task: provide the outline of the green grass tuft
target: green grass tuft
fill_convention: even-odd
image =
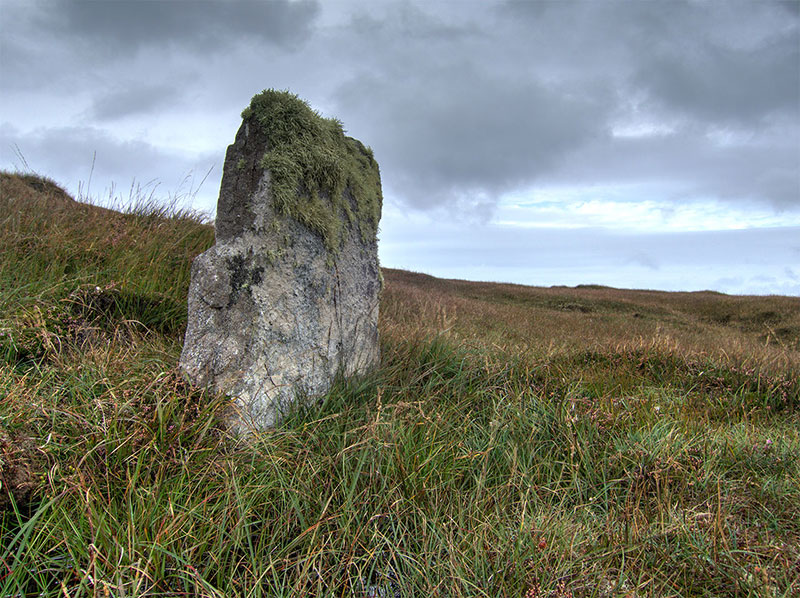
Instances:
[[[271,173],[271,193],[276,211],[293,217],[322,237],[328,250],[335,255],[343,241],[342,218],[358,229],[365,242],[375,238],[381,213],[382,199],[379,170],[371,151],[356,140],[345,136],[340,120],[324,118],[310,108],[308,104],[290,92],[269,89],[253,97],[249,106],[242,113],[243,120],[252,120],[262,129],[269,140],[269,147],[260,164]]]

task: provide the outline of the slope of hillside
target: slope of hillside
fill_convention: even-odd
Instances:
[[[220,416],[228,401],[187,387],[176,368],[182,341],[191,258],[213,243],[213,229],[196,217],[146,201],[121,213],[78,203],[45,178],[0,173],[0,552],[0,596],[486,596],[530,597],[647,596],[791,596],[800,594],[800,345],[800,299],[787,297],[737,297],[711,293],[667,293],[594,287],[540,288],[446,280],[386,269],[381,318],[383,365],[368,377],[339,383],[328,396],[288,414],[284,423],[246,445],[228,433]]]
[[[655,345],[709,355],[796,369],[800,364],[800,298],[780,296],[730,296],[715,292],[671,292],[617,289],[593,285],[548,288],[437,279],[423,274],[383,269],[388,282],[385,300],[393,323],[403,322],[453,331],[460,340],[469,339],[535,355],[557,352]]]

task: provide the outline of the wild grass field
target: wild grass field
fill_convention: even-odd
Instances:
[[[621,290],[595,286],[542,288],[445,280],[387,269],[381,306],[382,366],[368,376],[338,383],[322,400],[294,411],[281,425],[245,442],[228,433],[220,417],[227,400],[189,387],[176,369],[185,323],[191,259],[213,243],[213,229],[194,214],[151,201],[133,202],[120,212],[76,202],[55,184],[38,176],[3,173],[0,181],[0,596],[89,596],[572,597],[800,596],[800,298]]]

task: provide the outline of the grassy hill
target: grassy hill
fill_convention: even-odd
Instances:
[[[800,596],[800,298],[620,290],[596,286],[540,288],[447,280],[387,269],[381,307],[383,367],[367,377],[340,383],[318,403],[297,410],[282,424],[246,444],[228,434],[220,417],[227,400],[187,387],[176,368],[185,322],[191,258],[213,244],[213,229],[192,214],[146,202],[116,212],[76,202],[54,183],[33,175],[0,175],[0,596],[485,596],[489,597]]]

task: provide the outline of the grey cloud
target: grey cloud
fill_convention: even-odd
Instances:
[[[386,37],[400,37],[416,42],[430,43],[440,47],[445,44],[455,41],[484,36],[478,24],[473,22],[461,23],[453,23],[423,10],[410,3],[406,2],[377,8],[384,8],[383,12],[369,12],[373,7],[360,6],[353,15],[351,21],[351,31],[358,36],[364,36],[377,40],[386,39]]]
[[[557,164],[568,152],[601,133],[614,102],[612,86],[590,79],[577,85],[546,81],[526,71],[528,56],[513,49],[504,53],[496,48],[506,43],[510,31],[503,30],[480,5],[469,4],[474,18],[463,17],[455,24],[443,27],[440,16],[404,5],[398,10],[356,18],[341,49],[344,62],[354,65],[356,71],[335,90],[336,112],[345,123],[358,122],[358,136],[374,147],[381,164],[385,186],[416,208],[425,208],[450,203],[457,207],[491,205],[500,193],[528,183]]]
[[[4,24],[14,23],[13,27],[5,26],[0,41],[4,89],[9,90],[32,90],[59,85],[73,90],[87,85],[95,87],[126,73],[115,69],[137,69],[173,75],[178,68],[201,72],[210,58],[237,47],[246,47],[250,52],[263,53],[265,49],[280,50],[293,49],[305,43],[311,35],[320,9],[318,0],[272,0],[268,1],[234,0],[205,0],[190,2],[171,0],[73,0],[66,2],[47,2],[32,0],[3,0]],[[236,63],[228,67],[236,70]]]
[[[770,203],[777,210],[800,210],[800,128],[786,124],[784,129],[776,127],[744,142],[720,145],[713,141],[703,127],[683,127],[670,134],[625,138],[599,137],[582,146],[543,178],[550,183],[566,181],[572,184],[602,184],[655,182],[664,184],[664,199],[683,201],[711,198],[726,201]]]
[[[800,2],[797,2],[797,0],[779,0],[777,3],[779,7],[787,11],[793,16],[800,18]]]
[[[744,188],[750,190],[751,198],[766,197],[778,210],[800,210],[800,176],[797,171],[797,166],[800,162],[800,151],[797,151],[792,162],[790,155],[783,163],[766,165],[762,171],[749,178],[740,171],[735,174],[735,178],[739,179]],[[734,195],[741,187],[733,189],[728,189],[729,194]]]
[[[0,38],[14,60],[3,62],[3,86],[69,98],[72,122],[126,120],[116,134],[148,130],[147,115],[183,118],[171,104],[193,105],[195,118],[223,120],[221,114],[238,115],[250,95],[267,86],[287,87],[344,122],[350,133],[375,148],[387,194],[413,208],[427,209],[445,205],[489,215],[499,196],[510,191],[524,192],[539,184],[668,183],[675,202],[698,197],[737,201],[768,201],[778,209],[796,209],[800,204],[800,68],[800,32],[793,5],[765,2],[447,2],[318,3],[309,1],[147,2],[117,1],[38,4],[3,0],[22,25]],[[615,125],[626,123],[673,127],[671,134],[634,138],[614,137]],[[713,139],[714,130],[729,133],[736,143],[721,144]],[[233,130],[220,143],[221,154]],[[296,40],[303,47],[285,51]]]
[[[789,112],[800,116],[800,44],[797,30],[778,36],[755,50],[725,48],[701,42],[688,53],[677,45],[669,51],[661,53],[643,66],[636,80],[649,94],[655,103],[709,122],[722,121],[733,121],[748,127],[758,126],[761,120],[775,112]]]
[[[62,47],[60,52],[53,47],[58,44],[52,40],[51,32],[46,30],[39,22],[39,14],[43,7],[37,7],[25,2],[14,2],[10,0],[3,4],[3,23],[0,38],[0,70],[2,74],[1,82],[4,93],[14,90],[36,90],[62,76],[66,54],[71,54],[70,50]],[[7,23],[13,23],[14,27],[9,27]],[[30,43],[34,38],[38,43]]]
[[[88,193],[95,198],[102,198],[113,190],[126,190],[131,184],[163,185],[164,193],[175,192],[184,184],[187,177],[202,177],[211,166],[221,163],[223,150],[217,155],[186,156],[169,152],[140,140],[119,141],[103,130],[92,127],[63,127],[37,130],[25,135],[9,123],[1,123],[0,128],[0,163],[13,164],[24,171],[24,166],[16,154],[16,150],[37,173],[54,178],[76,196],[80,190],[85,195],[90,178],[92,182]],[[199,210],[213,211],[217,190],[204,187],[197,198]]]
[[[169,0],[117,0],[100,2],[79,0],[65,3],[58,3],[47,21],[48,25],[62,34],[84,36],[100,43],[103,49],[112,51],[136,48],[147,45],[184,45],[204,52],[244,39],[291,45],[303,41],[310,34],[310,26],[320,10],[316,0],[271,0],[267,3],[244,0],[177,2]]]
[[[364,77],[349,82],[336,94],[341,106],[368,116],[374,125],[368,132],[369,143],[378,146],[387,184],[402,190],[413,205],[422,207],[440,204],[460,195],[479,197],[486,194],[495,195],[535,179],[538,174],[548,171],[567,153],[601,133],[608,106],[607,94],[602,90],[580,96],[571,96],[531,81],[495,76],[466,64],[440,65],[396,79]]]
[[[181,91],[182,87],[174,84],[168,85],[145,85],[133,82],[123,85],[116,85],[109,91],[93,99],[88,117],[101,121],[120,119],[128,116],[153,112],[160,108],[167,107],[176,103],[182,95]]]
[[[0,43],[0,110],[13,125],[0,125],[0,160],[13,165],[15,143],[32,167],[77,191],[77,181],[87,181],[96,154],[91,193],[100,194],[114,182],[124,189],[130,181],[160,180],[164,192],[175,189],[191,170],[202,176],[211,164],[217,166],[198,197],[198,207],[213,210],[224,152],[239,123],[238,115],[252,94],[266,87],[289,88],[329,115],[341,118],[349,132],[374,148],[382,173],[388,208],[380,243],[388,265],[544,284],[602,282],[618,286],[709,287],[722,277],[732,279],[718,288],[737,290],[768,288],[754,279],[761,273],[775,280],[772,288],[799,292],[797,269],[785,268],[800,261],[800,228],[675,235],[627,235],[601,230],[516,229],[477,224],[506,192],[522,199],[538,187],[578,189],[597,196],[603,188],[640,189],[660,207],[672,200],[677,209],[694,199],[734,202],[769,202],[792,225],[800,213],[800,23],[799,2],[613,1],[485,1],[361,0],[85,1],[0,0],[4,19]],[[402,231],[403,210],[411,213],[414,230]],[[166,146],[167,129],[180,137],[174,150]],[[201,156],[190,148],[201,145],[219,150]]]
[[[656,48],[664,46],[669,47],[686,34],[686,26],[697,12],[688,1],[672,0],[668,2],[632,2],[625,0],[597,2],[554,1],[532,2],[525,0],[508,0],[499,4],[495,12],[506,23],[514,28],[522,46],[536,50],[537,54],[548,56],[548,51],[562,66],[577,61],[584,65],[601,66],[605,76],[613,76],[626,71],[630,66],[645,57]]]
[[[800,108],[800,21],[788,14],[775,2],[740,2],[708,3],[676,0],[668,2],[532,2],[513,0],[501,5],[497,13],[518,24],[518,31],[528,30],[527,43],[533,47],[542,39],[559,48],[564,61],[580,60],[583,67],[600,66],[605,76],[615,78],[628,94],[645,92],[654,103],[666,109],[707,121],[736,121],[741,124],[758,126],[758,120],[775,111],[789,111],[796,119]],[[548,32],[558,32],[551,37]]]
[[[483,12],[468,4],[484,25],[475,34],[468,18],[433,42],[426,38],[441,25],[436,15],[415,9],[403,18],[387,10],[354,24],[343,53],[355,73],[336,90],[337,112],[346,123],[358,123],[359,134],[373,147],[382,163],[385,186],[414,207],[490,205],[505,191],[528,188],[540,182],[592,182],[670,181],[695,196],[742,200],[767,200],[780,210],[800,205],[798,118],[800,114],[800,35],[793,19],[781,17],[782,8],[767,3],[713,4],[690,2],[646,3],[620,2],[506,2],[496,10]],[[655,138],[624,139],[611,136],[616,121],[634,116],[655,125],[674,124],[674,134]],[[727,129],[740,142],[723,148],[710,139],[713,128]]]

